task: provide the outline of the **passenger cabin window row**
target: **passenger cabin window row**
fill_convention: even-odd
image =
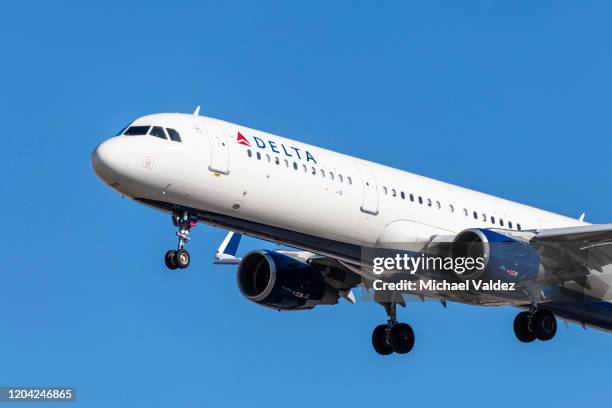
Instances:
[[[411,193],[407,194],[403,191],[396,190],[395,188],[389,188],[383,185],[382,189],[385,196],[398,197],[404,200],[408,199],[412,202],[417,202],[419,204],[434,208],[438,210],[442,210],[443,206],[440,201],[434,201],[429,198],[424,198],[421,196],[416,196]],[[520,222],[515,224],[511,221],[507,221],[507,223],[501,218],[496,218],[493,216],[487,217],[486,213],[479,213],[473,210],[472,215],[474,219],[484,222],[489,222],[494,225],[498,225],[505,228],[514,229],[521,231],[522,229]],[[455,213],[455,206],[449,203],[448,208],[449,213]],[[462,213],[465,217],[469,217],[469,211],[464,207]]]
[[[169,139],[176,142],[182,142],[181,138],[179,134],[175,129],[169,128],[165,128],[158,126],[130,126],[124,129],[117,135],[137,136],[144,135],[148,135],[160,138],[165,140]]]
[[[277,156],[271,156],[268,154],[262,155],[261,151],[253,153],[252,149],[247,149],[247,156],[250,158],[255,156],[257,160],[263,160],[268,163],[274,162],[275,165],[287,168],[292,168],[297,171],[302,171],[303,173],[310,174],[314,176],[319,175],[323,178],[328,177],[331,181],[336,180],[341,183],[352,185],[352,178],[349,176],[343,176],[342,174],[331,171],[327,171],[322,168],[317,169],[317,167],[304,164],[299,165],[296,161],[291,162],[286,159],[281,159]]]

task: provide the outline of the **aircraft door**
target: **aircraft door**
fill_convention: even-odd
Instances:
[[[209,170],[223,174],[229,174],[229,143],[224,131],[219,125],[207,122],[205,125],[210,146],[211,152],[211,160],[208,168]]]
[[[361,177],[362,185],[362,202],[360,208],[362,212],[373,215],[378,215],[378,201],[379,201],[377,184],[376,179],[372,171],[367,165],[359,163],[355,163]]]

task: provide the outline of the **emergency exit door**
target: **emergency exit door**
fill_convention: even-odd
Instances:
[[[379,202],[377,183],[376,179],[371,169],[366,164],[356,163],[362,182],[362,200],[360,208],[362,212],[373,215],[378,215],[378,200]]]

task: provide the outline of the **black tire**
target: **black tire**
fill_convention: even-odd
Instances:
[[[387,355],[392,354],[393,350],[391,346],[387,341],[386,336],[386,331],[387,325],[378,325],[374,330],[372,334],[372,344],[376,352],[381,355]]]
[[[414,332],[410,325],[403,323],[399,323],[394,325],[391,329],[390,333],[389,338],[393,351],[399,354],[405,354],[411,351],[414,346],[415,340]]]
[[[557,328],[557,324],[556,319],[553,313],[547,310],[538,310],[535,314],[532,320],[534,334],[537,339],[542,341],[546,341],[551,340],[555,336]]]
[[[178,268],[184,269],[188,267],[190,263],[190,257],[189,253],[185,250],[181,249],[181,250],[176,251],[175,260],[175,264],[176,264]]]
[[[169,269],[173,270],[177,269],[176,258],[176,251],[172,250],[170,250],[166,252],[164,260],[166,265]]]
[[[536,338],[534,333],[529,326],[529,312],[525,311],[517,314],[514,320],[514,332],[518,340],[524,343],[528,343],[533,342]]]

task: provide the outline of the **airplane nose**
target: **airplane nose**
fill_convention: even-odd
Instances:
[[[117,183],[117,179],[125,172],[125,161],[124,161],[120,142],[114,138],[102,143],[95,148],[91,155],[91,160],[93,169],[98,176],[109,184]]]

